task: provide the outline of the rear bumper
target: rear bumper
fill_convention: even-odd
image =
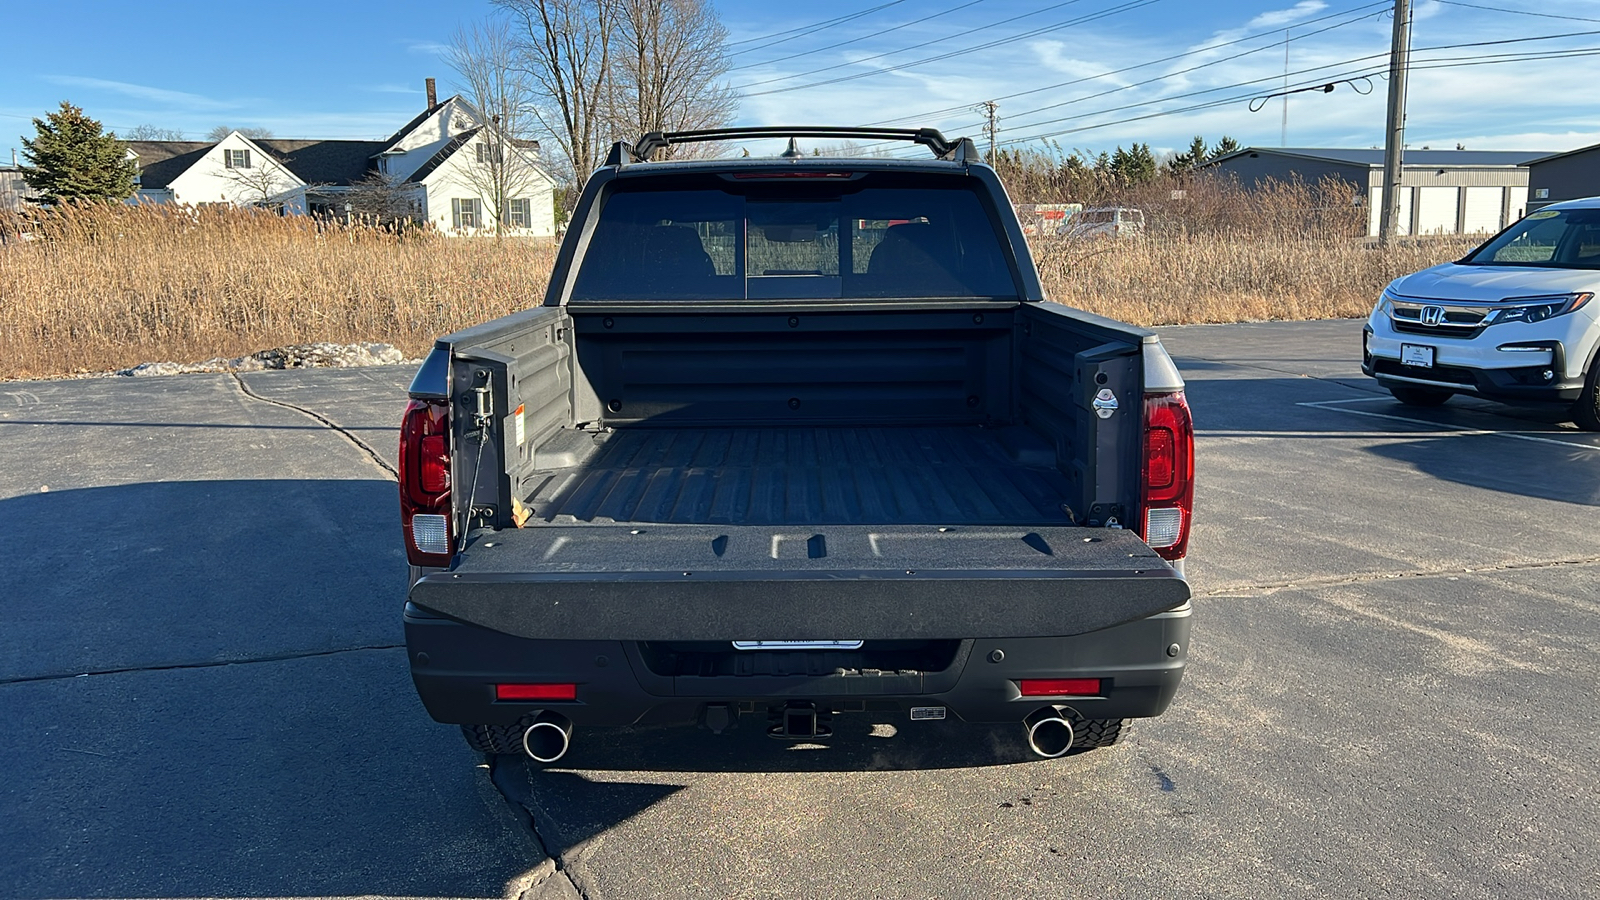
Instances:
[[[730,711],[763,714],[769,706],[808,701],[826,713],[873,712],[907,720],[913,707],[943,707],[951,717],[970,722],[1019,722],[1042,704],[1066,705],[1088,718],[1148,717],[1164,712],[1179,687],[1189,651],[1190,606],[1092,632],[1065,637],[1020,637],[961,640],[953,661],[939,672],[882,672],[875,674],[672,676],[653,671],[637,641],[528,639],[439,616],[407,603],[404,622],[412,676],[425,707],[436,721],[461,724],[511,724],[544,709],[558,711],[579,727],[648,724],[691,724],[702,721],[707,706],[726,706]],[[1027,678],[1101,678],[1102,692],[1094,697],[1021,697],[1017,681]],[[559,702],[497,702],[495,683],[577,683],[576,700]]]

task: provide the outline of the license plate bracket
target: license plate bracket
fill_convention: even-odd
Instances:
[[[1418,368],[1433,368],[1435,362],[1436,348],[1426,345],[1402,344],[1401,351],[1401,360],[1402,365]]]

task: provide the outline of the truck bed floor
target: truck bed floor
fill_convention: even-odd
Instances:
[[[537,520],[549,522],[636,522],[751,525],[900,524],[1071,525],[1061,501],[1073,495],[1067,477],[1054,467],[1055,451],[1041,436],[1024,427],[863,427],[629,428],[598,435],[567,431],[555,435],[539,452],[560,461],[564,450],[575,464],[542,473],[528,502]]]

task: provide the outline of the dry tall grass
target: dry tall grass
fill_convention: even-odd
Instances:
[[[0,244],[0,378],[44,377],[83,371],[103,371],[155,360],[190,360],[239,355],[291,343],[373,341],[393,343],[411,356],[422,352],[435,336],[539,303],[555,251],[550,244],[523,240],[449,239],[423,230],[406,233],[235,209],[147,206],[81,206],[43,217],[31,226],[36,239]]]
[[[1484,236],[1438,236],[1379,249],[1364,238],[1368,209],[1351,203],[1351,189],[1341,181],[1269,183],[1247,192],[1232,182],[1206,178],[1167,179],[1101,200],[1102,204],[1138,207],[1149,225],[1140,239],[1065,240],[1042,237],[1032,244],[1040,274],[1054,301],[1146,326],[1287,319],[1292,320],[1366,316],[1385,284],[1399,276],[1462,256]]]
[[[0,380],[110,370],[158,360],[192,361],[314,341],[380,341],[420,355],[435,336],[540,303],[554,255],[553,245],[523,240],[451,239],[427,232],[399,233],[233,209],[96,206],[61,211],[33,225],[36,240],[0,244]],[[1163,207],[1160,198],[1143,198],[1151,229],[1139,240],[1066,241],[1041,237],[1035,244],[1036,261],[1053,300],[1144,325],[1364,315],[1388,279],[1464,253],[1471,239],[1443,239],[1379,250],[1365,246],[1350,208],[1331,205],[1312,188],[1298,187],[1275,195],[1199,194]]]

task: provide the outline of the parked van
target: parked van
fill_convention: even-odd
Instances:
[[[1141,209],[1121,207],[1106,207],[1086,209],[1069,219],[1058,233],[1077,238],[1104,237],[1128,238],[1141,236],[1146,225]]]

